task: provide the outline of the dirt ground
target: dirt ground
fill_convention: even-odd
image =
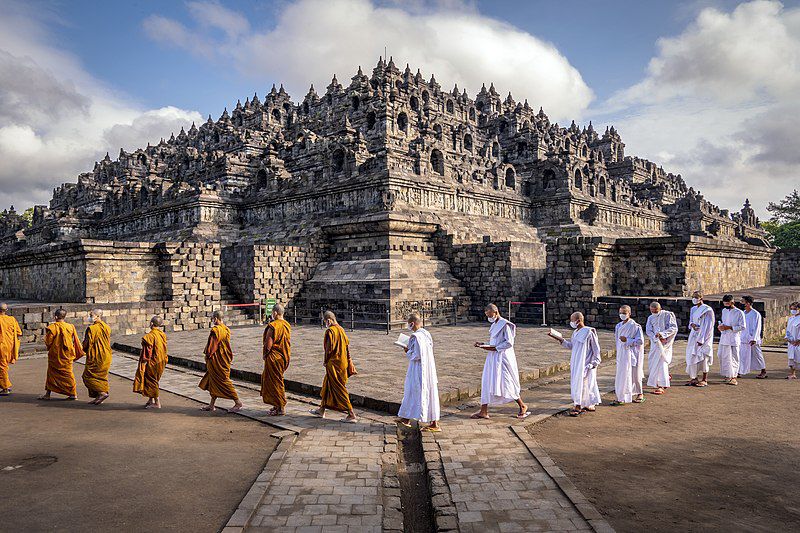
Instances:
[[[645,404],[614,407],[602,406],[594,413],[575,418],[559,416],[533,426],[528,430],[546,449],[552,458],[617,531],[800,531],[800,425],[798,419],[800,396],[800,381],[786,381],[786,355],[771,353],[766,356],[770,379],[756,380],[753,374],[741,380],[738,387],[723,385],[713,368],[708,388],[702,389],[682,386],[687,379],[681,368],[673,368],[674,385],[665,396],[647,395]]]
[[[209,415],[200,411],[198,403],[162,392],[162,411],[144,411],[142,397],[131,392],[131,382],[111,375],[111,398],[99,408],[85,405],[89,398],[78,375],[79,401],[36,401],[36,396],[42,393],[47,359],[23,359],[11,367],[14,395],[0,398],[0,531],[160,531],[219,532],[261,471],[275,445],[271,429],[256,422],[222,412]],[[82,365],[75,365],[76,374],[82,372]]]

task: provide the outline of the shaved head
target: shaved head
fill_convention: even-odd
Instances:
[[[91,317],[99,318],[98,319],[102,317],[102,311],[103,310],[95,308],[97,309],[92,309],[89,314],[90,314]]]
[[[693,292],[692,295],[693,298],[703,299],[703,295],[701,291],[698,290]]]
[[[212,313],[212,320],[218,320],[222,321],[224,317],[223,313],[221,310],[217,310]]]
[[[654,301],[652,302],[651,302],[649,308],[650,306],[651,311],[660,311],[661,309],[661,305],[659,302],[655,301]]]
[[[163,318],[157,315],[152,317],[150,323],[151,327],[162,327],[164,323]]]
[[[337,321],[336,314],[332,311],[328,310],[323,313],[323,320],[330,320],[334,322],[335,324]]]
[[[407,322],[412,323],[416,325],[422,325],[422,319],[420,314],[416,313],[411,313],[408,318]]]
[[[630,316],[631,312],[631,307],[628,305],[622,305],[619,309],[620,313],[629,314]]]
[[[584,315],[580,312],[575,312],[570,316],[570,320],[576,322],[583,323],[584,319]]]
[[[67,314],[66,310],[62,309],[64,308],[60,308],[55,311],[54,315],[57,321],[58,320],[62,320],[66,318]]]
[[[0,314],[6,314],[8,311],[9,307],[7,303],[0,303]]]
[[[279,317],[283,317],[284,315],[285,310],[283,305],[279,304],[275,304],[273,308],[273,313]]]
[[[497,313],[499,312],[498,308],[495,304],[491,303],[487,305],[486,304],[485,311],[490,312]]]

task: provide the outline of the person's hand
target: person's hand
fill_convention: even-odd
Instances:
[[[478,342],[475,342],[473,347],[480,348],[482,343]]]
[[[404,352],[407,353],[409,349],[407,346],[405,347],[404,348]]]
[[[627,338],[624,336],[620,336],[619,338],[621,342],[625,343],[626,341],[627,343]]]
[[[699,325],[695,324],[690,324],[690,328],[696,331],[700,330],[699,329]]]
[[[664,338],[660,338],[660,342],[664,345],[665,345],[669,342],[668,339]]]
[[[697,342],[697,346],[703,346],[703,343],[701,342]]]
[[[751,340],[749,344],[752,346],[756,345],[756,341],[755,340]]]

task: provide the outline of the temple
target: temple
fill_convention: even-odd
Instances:
[[[132,329],[141,315],[159,310],[175,329],[189,329],[206,325],[205,308],[270,298],[308,310],[334,305],[368,316],[386,313],[391,324],[409,309],[418,307],[459,317],[475,316],[486,301],[524,301],[533,294],[550,302],[547,320],[561,320],[570,309],[583,309],[596,320],[621,296],[685,298],[696,288],[711,293],[777,285],[798,285],[798,257],[772,249],[748,201],[739,213],[717,208],[678,176],[647,160],[626,154],[624,141],[613,126],[598,132],[591,122],[585,126],[552,124],[545,112],[484,85],[474,99],[457,87],[444,91],[435,79],[380,59],[369,76],[360,69],[345,85],[334,77],[323,93],[312,87],[299,103],[275,85],[262,99],[256,94],[197,127],[195,123],[164,141],[94,163],[94,169],[55,189],[49,206],[35,206],[31,224],[15,213],[6,213],[0,224],[0,297],[28,301],[115,305],[124,329]]]

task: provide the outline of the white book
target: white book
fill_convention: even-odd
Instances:
[[[394,343],[396,345],[403,348],[407,348],[410,340],[410,336],[400,333],[397,339]]]
[[[556,330],[552,328],[550,328],[549,333],[549,335],[554,337],[560,340],[563,340],[563,335],[559,332]]]

